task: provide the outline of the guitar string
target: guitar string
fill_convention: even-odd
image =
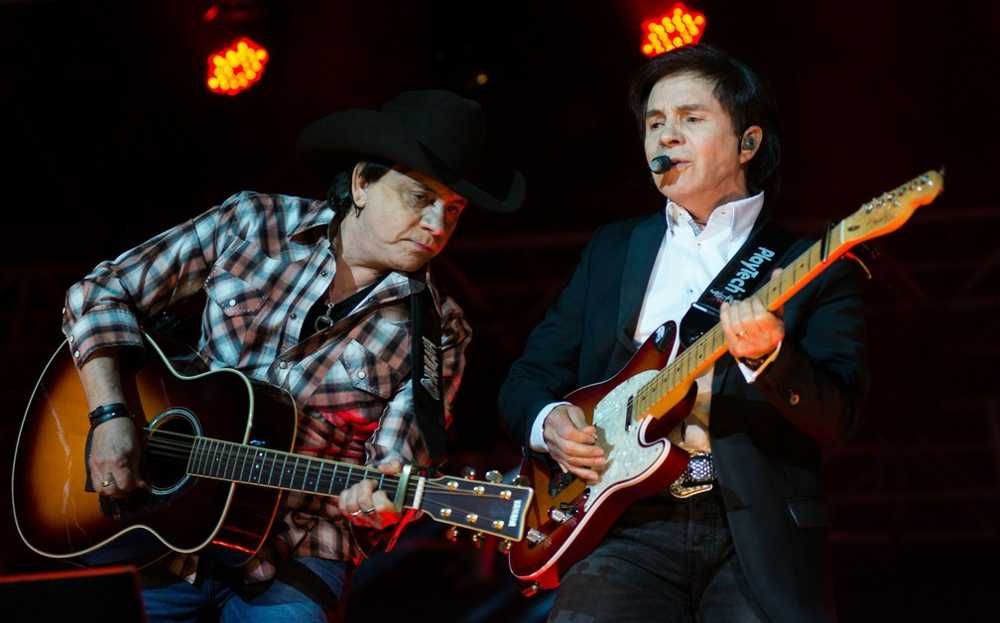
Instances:
[[[180,440],[174,441],[159,438],[155,435],[147,441],[151,449],[156,449],[158,455],[186,460],[190,458],[191,453],[196,452],[204,456],[206,452],[193,449],[193,443],[189,444]],[[500,498],[501,496],[493,494],[489,495],[455,491],[450,490],[446,485],[425,480],[425,489],[430,489],[447,492],[451,491],[453,495],[463,495],[491,498]],[[294,468],[291,481],[300,476],[307,478],[312,472],[312,466],[308,465],[304,466],[299,465]],[[172,435],[185,439],[196,439],[197,437],[171,431],[156,431],[157,435],[163,434]],[[366,475],[381,477],[382,472],[374,472],[366,468],[357,466]],[[276,464],[278,456],[265,456],[261,463]],[[351,473],[351,481],[356,475],[360,480],[365,480],[360,473],[355,475]],[[398,483],[398,478],[388,475],[387,478]],[[230,442],[222,442],[228,445],[242,447]],[[338,465],[334,465],[334,469],[343,469]],[[245,463],[245,457],[239,459]],[[415,489],[417,483],[411,483]],[[330,463],[323,462],[324,467]],[[335,472],[333,478],[337,480]],[[309,462],[314,459],[305,459]]]
[[[183,451],[179,454],[173,454],[175,458],[187,460],[192,452],[198,452],[204,456],[204,450],[193,450],[193,443],[183,443],[188,439],[193,440],[199,437],[177,432],[161,430],[156,431],[157,435],[161,434],[172,435],[181,439],[177,441],[161,440],[154,436],[148,440],[152,448],[154,441],[162,447],[169,447]],[[370,478],[361,478],[362,474],[372,476],[372,480],[381,479],[382,473],[361,466],[357,466],[361,473],[357,474],[349,474],[352,480],[356,475],[360,481]],[[300,475],[308,477],[312,469],[310,465],[294,467],[292,479]],[[447,486],[425,480],[425,489],[448,490]],[[277,456],[267,457],[263,460],[274,464],[277,460]],[[386,479],[393,481],[398,484],[398,478],[386,475]],[[238,444],[222,441],[225,445],[243,447]],[[315,459],[322,462],[321,465],[330,465],[324,459]],[[344,469],[339,465],[334,464],[334,469]],[[245,461],[246,456],[241,459],[236,459]],[[305,459],[312,462],[314,459]],[[297,456],[287,454],[285,456]],[[417,483],[411,483],[415,487]],[[488,497],[500,497],[492,495]]]
[[[456,506],[443,501],[429,497],[422,500],[422,508],[433,514],[429,507],[450,508],[456,513],[468,515],[480,515],[482,511],[478,513],[473,509]],[[445,492],[448,493],[450,498],[471,497],[482,499],[499,499],[501,496],[493,495],[479,495],[471,492],[463,491],[453,491],[449,490],[445,486]],[[415,493],[417,487],[417,483],[411,483],[407,488],[409,493]],[[495,530],[499,530],[491,525],[486,531]],[[307,493],[312,491],[304,490]]]

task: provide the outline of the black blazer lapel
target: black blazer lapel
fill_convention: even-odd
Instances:
[[[622,272],[617,324],[618,343],[630,354],[636,352],[632,339],[643,299],[657,254],[666,231],[666,218],[664,209],[638,222],[631,234]]]

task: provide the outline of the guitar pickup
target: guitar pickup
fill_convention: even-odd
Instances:
[[[573,518],[576,509],[571,507],[563,506],[563,508],[551,508],[549,511],[549,517],[557,523],[562,524]]]

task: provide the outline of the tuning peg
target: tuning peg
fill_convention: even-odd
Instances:
[[[451,542],[457,542],[459,535],[459,531],[456,526],[452,526],[445,531],[445,538]]]
[[[513,479],[512,484],[516,486],[529,486],[529,482],[527,478],[519,474]]]
[[[475,479],[477,474],[475,468],[468,466],[464,466],[461,471],[462,477],[468,479]]]
[[[471,537],[472,543],[477,549],[481,547],[483,540],[484,536],[482,532],[475,532]]]
[[[485,477],[486,480],[492,483],[501,483],[503,479],[503,474],[497,470],[490,470],[486,472]]]
[[[508,540],[509,539],[505,539],[497,543],[498,551],[502,554],[509,554],[512,548],[512,541]]]

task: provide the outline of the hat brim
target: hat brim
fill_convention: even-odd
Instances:
[[[416,139],[404,126],[393,119],[374,110],[352,109],[329,115],[307,126],[298,137],[297,149],[311,170],[328,183],[337,172],[368,156],[403,165],[434,177],[468,200],[472,206],[489,211],[507,213],[517,211],[523,202],[526,182],[520,172],[515,171],[506,197],[501,200],[456,172],[450,170],[425,146]]]

